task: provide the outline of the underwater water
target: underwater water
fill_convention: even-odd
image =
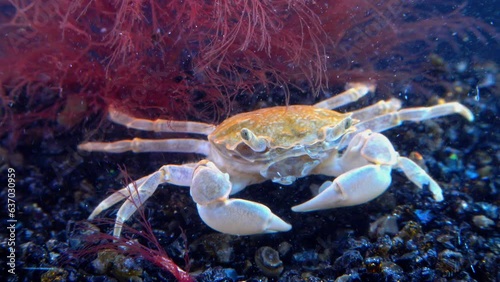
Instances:
[[[198,154],[166,153],[103,153],[78,150],[77,145],[90,141],[106,142],[135,138],[201,138],[192,134],[155,133],[129,129],[106,119],[105,105],[92,110],[90,101],[83,112],[67,113],[64,105],[53,108],[53,119],[41,114],[32,120],[30,113],[41,113],[38,99],[30,100],[28,86],[24,85],[18,98],[9,95],[15,90],[4,75],[14,65],[0,65],[0,97],[1,109],[0,171],[1,195],[0,270],[5,281],[174,281],[178,279],[204,281],[500,281],[500,130],[500,76],[499,19],[500,3],[496,1],[476,1],[465,5],[463,24],[482,22],[492,29],[480,29],[481,39],[469,32],[462,34],[458,44],[435,45],[418,60],[401,58],[401,66],[395,66],[393,60],[379,60],[369,70],[379,72],[377,90],[356,102],[337,110],[343,112],[356,110],[389,98],[399,98],[405,108],[437,105],[442,102],[459,101],[474,113],[474,121],[470,122],[457,114],[418,122],[408,122],[383,132],[401,156],[408,156],[425,170],[443,189],[444,201],[436,202],[426,185],[420,190],[399,170],[392,171],[392,183],[382,195],[362,205],[305,213],[295,213],[289,208],[309,200],[323,182],[335,179],[324,175],[306,176],[287,186],[269,181],[249,187],[231,196],[264,204],[293,227],[286,232],[245,236],[228,235],[213,230],[201,220],[188,188],[164,184],[147,201],[142,208],[125,223],[122,239],[115,241],[111,234],[119,204],[109,208],[92,221],[86,220],[97,205],[113,192],[129,183],[154,172],[164,165],[197,162],[203,158]],[[193,111],[203,108],[209,117],[189,113],[186,117],[209,123],[218,123],[230,115],[284,104],[314,104],[342,91],[345,84],[332,76],[328,85],[317,95],[293,82],[288,98],[282,88],[254,87],[254,95],[236,94],[222,112],[190,104]],[[346,81],[367,80],[363,72],[373,60],[364,58]],[[14,12],[13,1],[0,1],[0,27]],[[390,58],[419,54],[419,42],[400,46],[406,49]],[[53,84],[46,82],[44,94],[62,97]],[[94,102],[98,105],[121,99],[113,96]],[[0,58],[8,54],[6,45],[0,44]],[[38,73],[36,83],[50,81]],[[75,121],[63,121],[56,116],[71,116]],[[59,67],[41,61],[48,69]],[[188,274],[174,273],[177,266]],[[118,71],[112,79],[121,82]],[[366,189],[370,188],[371,180],[366,178]],[[350,53],[355,61],[359,53]],[[16,73],[21,77],[31,77],[24,73]],[[10,35],[2,29],[4,39]],[[29,124],[22,118],[30,116]],[[90,54],[94,60],[100,54]],[[20,28],[16,34],[24,34]]]

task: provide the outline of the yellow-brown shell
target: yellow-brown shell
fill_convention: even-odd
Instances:
[[[265,137],[269,142],[270,148],[289,148],[298,144],[313,144],[320,140],[324,139],[322,127],[331,127],[344,119],[350,114],[342,114],[328,109],[318,108],[311,106],[297,105],[295,106],[283,106],[260,109],[255,111],[239,114],[227,119],[218,126],[209,136],[209,140],[217,145],[225,145],[226,149],[233,150],[242,140],[240,133],[243,128],[250,129],[257,137]]]

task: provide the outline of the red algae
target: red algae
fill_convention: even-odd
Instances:
[[[98,227],[86,221],[78,223],[71,236],[76,241],[81,241],[82,243],[77,249],[70,252],[68,257],[60,261],[61,265],[70,264],[73,258],[80,258],[98,255],[96,260],[98,267],[94,267],[96,272],[109,272],[109,266],[113,265],[116,269],[112,271],[117,278],[124,273],[129,275],[131,271],[122,269],[123,267],[119,261],[128,258],[143,258],[161,269],[170,273],[175,277],[177,281],[186,282],[196,281],[189,273],[190,263],[188,252],[187,237],[181,228],[181,237],[184,242],[184,250],[185,248],[184,261],[186,270],[182,269],[172,258],[170,258],[156,237],[142,206],[142,202],[133,202],[137,208],[142,229],[141,231],[123,224],[124,231],[120,239],[109,234],[101,232]],[[120,167],[121,174],[127,182],[126,186],[130,183],[134,183],[135,192],[137,192],[137,187],[129,175],[125,167]],[[115,221],[110,219],[98,219],[92,221],[102,226],[109,225],[114,225]],[[143,270],[137,268],[134,274],[141,276]]]
[[[451,34],[471,33],[480,39],[481,33],[476,29],[487,25],[474,22],[463,15],[462,8],[451,1],[440,2],[440,10],[429,8],[436,1],[391,1],[375,2],[358,0],[350,1],[267,0],[211,1],[187,0],[160,1],[130,0],[0,0],[0,70],[1,136],[14,144],[21,135],[40,127],[42,132],[64,131],[77,125],[93,114],[105,112],[109,105],[139,117],[181,119],[216,120],[230,114],[232,102],[236,94],[252,94],[257,86],[262,86],[269,91],[280,87],[288,95],[290,87],[315,94],[328,86],[328,81],[344,83],[351,80],[369,79],[385,81],[414,76],[414,70],[402,67],[402,62],[421,60],[435,47],[435,39],[456,41]],[[425,43],[418,53],[403,46],[419,41]]]
[[[97,227],[87,222],[82,222],[76,225],[76,230],[72,232],[72,240],[76,242],[80,242],[76,249],[72,250],[63,258],[59,261],[60,265],[71,265],[75,259],[80,260],[84,258],[93,258],[96,256],[100,263],[104,265],[114,264],[113,258],[141,258],[148,261],[163,270],[170,273],[179,281],[187,282],[190,281],[195,281],[188,271],[183,269],[171,259],[156,239],[153,233],[151,226],[146,222],[147,218],[141,213],[141,221],[145,230],[140,231],[133,229],[125,225],[123,227],[126,234],[125,237],[116,238],[109,234],[103,233],[97,230]],[[102,219],[97,221],[104,225],[114,223],[114,221],[107,219]],[[102,269],[98,267],[94,271],[101,272],[120,272],[118,271],[110,271],[110,269]],[[139,241],[146,241],[147,246]],[[185,266],[189,270],[189,263]],[[137,273],[139,277],[143,273]],[[141,270],[136,272],[142,272]]]

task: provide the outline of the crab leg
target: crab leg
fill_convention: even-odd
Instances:
[[[169,152],[192,153],[202,154],[203,155],[208,156],[209,152],[209,144],[207,141],[194,139],[181,139],[183,138],[176,139],[154,140],[135,138],[131,140],[124,140],[113,142],[89,142],[78,145],[78,150],[91,151],[91,152],[96,151],[112,153],[120,153],[130,151],[137,153],[146,152]]]
[[[460,114],[469,121],[473,121],[474,119],[473,113],[463,105],[457,102],[448,103],[427,107],[422,107],[405,109],[385,114],[359,123],[355,125],[356,131],[346,134],[338,147],[341,148],[347,146],[352,138],[358,133],[368,129],[374,132],[381,132],[400,125],[404,121],[416,121],[416,122],[453,114]]]
[[[125,126],[129,128],[148,131],[161,132],[191,133],[196,134],[208,135],[215,129],[215,125],[200,122],[182,121],[165,120],[159,119],[153,121],[145,119],[135,118],[120,112],[115,109],[111,107],[109,110],[109,119],[114,122]]]
[[[165,183],[182,186],[190,186],[195,164],[185,164],[183,165],[166,165],[162,167],[157,171],[130,184],[126,187],[114,193],[98,205],[89,217],[89,220],[93,219],[102,212],[120,201],[126,199],[117,213],[113,235],[118,238],[121,234],[123,223],[130,218],[131,215],[137,211],[143,204],[156,190],[159,185]]]
[[[194,173],[190,192],[193,199],[197,204],[197,208],[200,216],[207,225],[216,230],[227,234],[240,235],[248,235],[264,233],[271,233],[290,230],[291,226],[273,213],[267,206],[250,201],[239,199],[228,199],[230,193],[232,188],[232,184],[229,179],[229,175],[220,171],[213,163],[206,161],[202,161]]]
[[[348,104],[356,101],[367,94],[375,91],[375,84],[367,83],[350,83],[346,85],[347,90],[332,97],[328,99],[322,101],[314,105],[314,106],[319,108],[334,109]]]
[[[375,104],[369,106],[352,112],[352,118],[362,121],[365,121],[377,116],[395,112],[401,108],[401,100],[394,98],[386,101],[380,101]]]
[[[125,187],[115,192],[103,201],[96,207],[88,218],[90,220],[94,219],[98,215],[109,208],[133,194],[136,188],[142,185],[148,176],[142,178],[131,183]]]
[[[409,159],[405,157],[399,157],[397,167],[401,169],[410,181],[420,188],[423,188],[424,185],[428,185],[429,189],[433,195],[434,199],[437,201],[444,201],[442,190],[438,184],[420,167],[416,163]]]

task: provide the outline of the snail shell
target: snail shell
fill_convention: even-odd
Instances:
[[[278,252],[272,248],[267,246],[265,246],[258,249],[255,254],[255,261],[258,267],[265,275],[275,277],[280,275],[284,268],[283,263],[280,259]]]

